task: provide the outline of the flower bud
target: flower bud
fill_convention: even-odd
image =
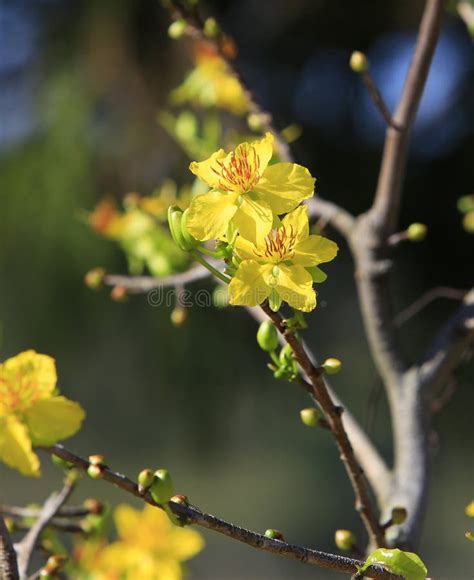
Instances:
[[[101,479],[103,476],[103,467],[100,465],[90,465],[87,469],[87,474],[90,478],[95,479]]]
[[[309,408],[305,408],[300,411],[300,417],[303,424],[309,427],[317,427],[321,418],[321,411],[316,408],[313,407]]]
[[[367,58],[364,53],[358,51],[354,51],[350,58],[350,68],[355,72],[360,74],[368,71],[369,67],[369,63]]]
[[[264,535],[268,538],[277,540],[284,541],[284,539],[283,535],[279,530],[273,529],[267,529]]]
[[[194,244],[187,242],[184,236],[181,224],[183,216],[183,210],[177,206],[170,206],[168,209],[168,222],[171,234],[173,239],[178,246],[184,251],[188,251],[193,248]]]
[[[465,508],[465,514],[469,517],[474,517],[474,500],[472,500]]]
[[[39,578],[43,580],[53,580],[53,575],[44,568],[42,568],[39,573]]]
[[[102,514],[104,510],[104,504],[99,500],[95,498],[89,498],[85,500],[84,499],[83,505],[90,513],[95,514]]]
[[[474,211],[474,195],[468,195],[462,197],[458,199],[457,204],[457,209],[462,213],[467,213],[471,211]]]
[[[57,467],[64,470],[64,471],[68,471],[74,467],[74,464],[71,463],[66,461],[60,457],[56,456],[57,455],[52,455],[51,458],[52,463]]]
[[[463,227],[467,233],[474,233],[474,211],[468,211],[470,212],[466,213],[463,219]]]
[[[177,327],[182,327],[186,322],[188,317],[188,313],[187,309],[182,306],[176,306],[171,313],[170,318],[173,325]]]
[[[150,488],[152,484],[154,479],[154,475],[151,469],[148,468],[141,471],[138,476],[138,480],[139,492],[143,494]]]
[[[350,530],[340,529],[335,532],[335,543],[338,548],[343,551],[348,551],[352,549],[355,545],[356,541],[355,535]]]
[[[342,366],[342,364],[340,360],[336,358],[328,358],[323,362],[322,367],[322,368],[326,374],[335,374],[339,372]]]
[[[273,351],[277,348],[278,344],[278,331],[270,320],[266,320],[261,323],[257,333],[257,342],[261,349],[267,352]]]
[[[87,272],[84,278],[84,283],[91,289],[96,290],[101,288],[104,277],[106,273],[104,268],[98,267]]]
[[[204,35],[208,38],[215,38],[220,32],[219,26],[215,19],[211,17],[210,17],[205,20],[204,25],[203,32],[204,30]]]
[[[104,462],[105,458],[103,455],[99,454],[95,454],[90,456],[89,455],[88,461],[93,465],[102,465]]]
[[[170,498],[170,501],[183,505],[189,505],[188,499],[187,496],[180,494],[176,494],[178,495],[175,495]]]
[[[67,562],[67,557],[59,554],[56,554],[49,557],[43,569],[44,570],[49,573],[55,573]]]
[[[184,19],[180,19],[175,21],[169,26],[168,30],[168,34],[170,38],[174,39],[178,39],[183,36],[186,30],[187,24],[187,23]]]
[[[413,242],[419,242],[423,241],[426,237],[428,230],[427,225],[420,223],[413,223],[407,228],[406,232],[407,239]]]
[[[164,469],[159,469],[154,472],[154,476],[152,486],[151,484],[150,492],[154,501],[159,504],[167,504],[170,500],[173,495],[173,485],[171,477],[168,470]]]
[[[197,246],[198,242],[189,232],[187,228],[187,222],[189,211],[187,208],[183,213],[181,217],[181,232],[184,239],[186,243],[187,244],[191,247]]]
[[[470,540],[470,541],[474,542],[474,536],[471,532],[467,531],[466,530],[465,535],[466,539]]]
[[[124,302],[127,298],[128,294],[126,288],[122,286],[115,286],[111,291],[110,296],[113,301],[118,302]]]
[[[252,131],[257,132],[262,131],[263,127],[262,115],[258,113],[250,113],[247,118],[247,123],[249,127]]]
[[[406,521],[407,517],[407,511],[405,508],[401,507],[394,507],[392,510],[392,515],[391,519],[394,525],[398,525],[402,524]]]

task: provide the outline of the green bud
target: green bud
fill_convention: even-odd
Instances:
[[[170,206],[168,209],[168,222],[171,234],[176,244],[184,251],[188,251],[192,249],[194,245],[187,242],[183,235],[181,224],[183,214],[183,210],[177,206]]]
[[[220,32],[219,26],[218,25],[215,19],[211,17],[210,17],[205,20],[204,25],[204,35],[209,38],[215,38]]]
[[[406,521],[407,517],[407,511],[405,508],[401,507],[394,507],[392,510],[391,522],[392,520],[393,525],[398,525],[402,524]]]
[[[309,427],[317,427],[321,418],[321,411],[318,409],[313,407],[311,408],[305,408],[300,411],[300,417],[303,424]]]
[[[351,56],[350,61],[350,68],[355,72],[360,74],[369,71],[369,63],[367,58],[364,53],[358,51],[354,51]]]
[[[283,535],[279,530],[273,529],[266,529],[264,536],[268,538],[277,540],[284,541],[284,539]]]
[[[343,551],[348,551],[352,549],[356,544],[356,540],[355,535],[350,530],[340,529],[335,532],[335,543],[338,548]]]
[[[91,464],[87,469],[87,475],[91,478],[96,480],[97,479],[101,479],[103,476],[103,467],[100,465],[95,465]]]
[[[59,457],[55,455],[52,455],[51,458],[53,464],[57,467],[65,471],[68,471],[74,467],[74,464],[70,463]]]
[[[86,273],[84,280],[85,284],[91,289],[96,290],[102,287],[103,280],[106,273],[104,269],[99,267],[93,269]]]
[[[255,132],[260,132],[263,128],[262,115],[257,113],[252,113],[248,115],[247,119],[247,123],[250,129]]]
[[[266,320],[261,323],[257,333],[257,342],[261,349],[267,352],[273,351],[277,348],[278,344],[278,331],[270,320]]]
[[[468,211],[470,212],[466,213],[463,219],[463,227],[467,233],[474,233],[474,211]]]
[[[168,30],[168,34],[170,38],[174,39],[178,39],[183,36],[186,30],[187,24],[187,23],[184,19],[180,19],[175,21],[169,26]]]
[[[197,246],[198,242],[189,232],[187,228],[188,209],[186,209],[183,213],[181,219],[181,232],[184,239],[187,244],[192,247]]]
[[[467,213],[471,211],[474,211],[474,195],[468,195],[462,197],[458,199],[457,205],[457,209],[462,213]]]
[[[139,473],[138,478],[139,489],[140,493],[143,493],[150,488],[152,484],[154,479],[154,475],[151,469],[148,468],[143,470]]]
[[[471,532],[467,531],[466,530],[465,535],[466,539],[470,540],[470,541],[474,542],[474,536]]]
[[[280,352],[279,357],[280,362],[282,365],[286,365],[290,364],[294,361],[293,354],[293,350],[290,344],[286,343],[282,348]]]
[[[335,374],[339,372],[342,366],[342,364],[340,360],[336,358],[328,358],[323,362],[322,367],[322,368],[326,374]]]
[[[407,239],[413,242],[419,242],[423,241],[426,237],[428,230],[427,225],[420,223],[413,223],[406,229],[406,233]]]
[[[176,306],[171,313],[170,317],[171,321],[174,326],[179,327],[183,326],[187,322],[188,314],[187,309],[181,306]]]
[[[275,370],[273,374],[274,378],[280,380],[278,379],[284,378],[286,374],[286,370],[284,368],[280,368],[276,370]]]
[[[159,504],[167,504],[170,500],[173,495],[173,485],[171,477],[168,470],[164,469],[159,469],[154,472],[154,476],[152,486],[151,484],[150,492],[154,501]]]

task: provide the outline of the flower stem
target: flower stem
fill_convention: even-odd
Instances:
[[[205,260],[197,251],[194,250],[190,252],[194,259],[211,272],[215,276],[222,281],[227,284],[229,284],[230,280],[229,278],[220,272]]]

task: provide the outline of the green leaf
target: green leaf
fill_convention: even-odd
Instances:
[[[427,568],[417,554],[409,552],[405,552],[399,549],[392,549],[380,548],[370,554],[362,567],[358,567],[360,573],[364,573],[371,565],[381,565],[390,572],[404,577],[407,580],[425,580],[427,576]]]

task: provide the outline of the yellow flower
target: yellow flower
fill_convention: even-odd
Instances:
[[[114,516],[119,539],[103,548],[99,547],[92,557],[86,558],[80,557],[79,564],[82,569],[90,568],[91,576],[95,580],[180,580],[183,576],[181,562],[190,559],[202,550],[204,543],[200,534],[193,530],[174,526],[164,512],[147,504],[141,512],[123,503],[116,508]]]
[[[316,294],[313,288],[313,277],[307,268],[312,268],[322,263],[330,261],[337,255],[338,248],[335,243],[321,236],[309,234],[309,227],[306,206],[301,206],[284,217],[279,226],[255,244],[242,236],[237,237],[235,245],[236,252],[242,261],[229,285],[229,300],[232,305],[254,306],[269,298],[272,292],[295,309],[307,312],[313,310],[316,305]]]
[[[466,515],[470,517],[474,517],[474,500],[473,500],[466,506],[465,511]]]
[[[199,45],[195,54],[196,66],[186,78],[182,84],[171,93],[171,100],[176,104],[182,104],[190,102],[199,107],[217,107],[227,110],[236,115],[241,115],[249,111],[249,101],[237,78],[232,74],[224,60],[208,45]]]
[[[60,440],[71,436],[77,432],[85,415],[83,410],[79,404],[57,395],[56,388],[57,377],[54,358],[30,350],[21,353],[0,364],[0,459],[8,465],[20,471],[25,476],[40,476],[40,466],[39,459],[32,449],[34,445],[51,445]]]
[[[195,197],[191,202],[187,223],[188,229],[192,236],[201,241],[223,238],[231,221],[241,235],[254,242],[268,234],[272,226],[274,214],[279,215],[292,210],[303,200],[311,197],[314,191],[314,179],[306,168],[292,163],[278,163],[269,165],[273,152],[273,136],[268,132],[263,139],[250,143],[243,143],[237,146],[235,150],[226,155],[222,148],[205,161],[191,163],[190,170],[213,189],[209,192]]]

